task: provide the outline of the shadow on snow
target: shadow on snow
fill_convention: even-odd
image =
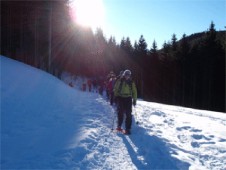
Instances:
[[[123,136],[123,140],[127,148],[133,162],[135,166],[139,169],[175,169],[173,170],[180,169],[189,169],[190,164],[186,162],[179,160],[171,155],[169,152],[170,149],[166,142],[156,136],[150,136],[152,135],[146,133],[145,129],[144,129],[138,125],[134,125],[132,135],[128,136]]]

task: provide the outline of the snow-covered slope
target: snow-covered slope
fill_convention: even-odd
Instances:
[[[115,127],[116,121],[115,109],[109,105],[105,98],[95,93],[83,92],[77,89],[69,87],[68,85],[54,77],[44,72],[16,61],[0,56],[1,68],[1,169],[200,169],[226,169],[225,163],[226,157],[226,115],[222,113],[205,111],[142,101],[138,101],[137,105],[133,112],[135,119],[132,128],[132,135],[126,136],[111,131],[111,127]]]

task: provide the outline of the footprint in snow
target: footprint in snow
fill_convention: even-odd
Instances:
[[[182,127],[177,127],[176,130],[180,131],[184,130],[188,130],[192,128],[189,126],[184,126]]]
[[[197,134],[193,134],[192,137],[197,140],[199,140],[204,139],[209,141],[210,140],[212,139],[207,137],[206,136]]]
[[[202,130],[198,129],[193,129],[193,128],[189,131],[194,132],[202,132]]]
[[[218,141],[220,142],[226,142],[226,139],[223,139],[223,138]]]
[[[185,143],[189,141],[188,136],[182,135],[177,135],[177,138],[183,143]]]

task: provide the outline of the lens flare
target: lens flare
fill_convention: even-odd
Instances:
[[[71,14],[73,19],[76,23],[81,25],[84,26],[91,27],[93,30],[99,27],[102,28],[103,28],[104,22],[104,6],[102,0],[74,0],[73,2],[72,0],[70,4],[71,8]]]

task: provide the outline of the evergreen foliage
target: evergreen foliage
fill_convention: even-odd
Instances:
[[[98,28],[94,34],[90,28],[84,28],[78,25],[74,24],[69,14],[68,0],[54,1],[22,1],[1,1],[1,54],[6,56],[23,62],[46,71],[59,77],[63,71],[67,71],[77,75],[92,77],[105,77],[110,70],[118,73],[122,70],[131,69],[134,80],[138,88],[138,95],[144,99],[150,101],[218,111],[225,111],[225,51],[226,45],[225,31],[216,31],[214,23],[211,23],[208,31],[187,36],[184,34],[180,40],[177,40],[176,33],[172,35],[171,41],[165,42],[159,51],[155,40],[150,50],[147,49],[147,44],[143,35],[132,45],[129,37],[123,38],[118,46],[113,36],[107,41],[102,30]]]

